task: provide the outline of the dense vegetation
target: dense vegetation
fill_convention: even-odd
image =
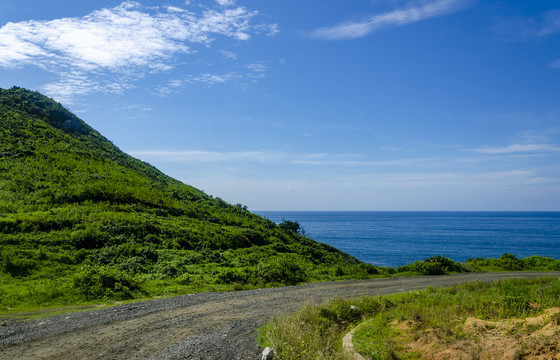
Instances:
[[[283,360],[330,359],[342,360],[352,358],[342,349],[342,337],[360,323],[353,340],[354,346],[366,359],[422,359],[418,352],[410,351],[403,346],[403,341],[407,341],[407,337],[418,338],[428,333],[433,335],[441,342],[435,347],[470,338],[463,330],[463,325],[468,316],[492,321],[514,317],[521,318],[541,314],[548,308],[560,306],[560,278],[543,278],[531,280],[507,280],[494,283],[473,282],[442,289],[429,287],[422,291],[378,297],[364,297],[356,299],[337,299],[325,304],[316,304],[310,305],[289,316],[278,318],[261,329],[259,337],[262,345],[273,347],[275,351],[275,359]],[[395,322],[413,324],[410,334],[403,337]],[[515,331],[528,333],[529,329],[519,327],[510,331],[512,336],[516,335]],[[481,358],[474,347],[471,359]],[[520,348],[519,359],[523,358],[523,349]],[[551,320],[558,323],[560,315]],[[532,331],[537,331],[538,327],[533,326]]]
[[[15,87],[8,90],[0,90],[0,252],[0,311],[17,308],[113,299],[121,299],[196,291],[290,284],[314,280],[369,276],[378,270],[332,247],[307,239],[291,221],[279,225],[251,213],[242,204],[231,205],[171,178],[149,165],[127,155],[58,103],[38,93]]]

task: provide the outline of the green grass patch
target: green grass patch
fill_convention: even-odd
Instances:
[[[548,308],[560,306],[560,278],[542,278],[532,280],[506,280],[493,283],[473,282],[447,288],[437,289],[429,287],[424,290],[379,297],[367,297],[345,300],[340,299],[324,304],[308,305],[296,313],[289,316],[278,318],[260,329],[259,340],[263,346],[269,346],[274,348],[279,359],[285,360],[296,359],[346,359],[347,355],[342,350],[341,338],[354,327],[361,324],[354,335],[354,347],[367,359],[415,359],[420,358],[418,353],[405,351],[399,339],[399,330],[395,327],[396,323],[408,322],[412,336],[419,336],[428,329],[433,329],[439,339],[444,342],[450,342],[466,337],[459,325],[470,316],[486,320],[495,320],[513,317],[525,317],[538,315]]]

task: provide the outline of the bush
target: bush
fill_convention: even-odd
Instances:
[[[506,253],[499,257],[499,265],[503,268],[510,271],[515,271],[522,270],[523,268],[523,262],[520,260],[514,255]]]
[[[193,278],[190,274],[186,273],[183,273],[183,274],[176,278],[176,282],[182,285],[187,285],[193,282]]]
[[[257,273],[257,281],[267,283],[278,283],[282,284],[293,285],[307,281],[308,278],[305,269],[299,265],[298,260],[295,256],[290,256],[286,255],[284,256],[279,256],[270,263],[259,266]]]
[[[29,273],[37,267],[37,262],[32,259],[20,258],[10,252],[4,251],[1,258],[1,268],[4,272],[9,274],[15,277],[23,277],[29,275]]]
[[[106,243],[108,239],[108,235],[107,234],[91,228],[86,229],[74,231],[71,236],[71,241],[77,249],[98,249],[103,247]]]
[[[242,284],[247,284],[249,276],[245,269],[231,268],[226,268],[221,270],[216,277],[216,282],[223,284],[231,284],[235,283]]]
[[[403,266],[396,268],[397,272],[412,272],[424,275],[441,275],[452,272],[464,272],[468,271],[464,267],[450,259],[439,255],[427,258],[423,261],[418,261],[414,263]]]
[[[86,266],[73,278],[73,285],[75,289],[87,299],[91,300],[96,299],[106,299],[110,298],[119,299],[129,299],[133,297],[135,291],[140,290],[140,285],[138,279],[124,272],[111,267],[101,266]]]

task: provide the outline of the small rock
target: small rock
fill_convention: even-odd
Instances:
[[[268,348],[265,348],[262,354],[261,360],[273,360],[274,356],[274,351],[272,348],[266,347]]]
[[[351,305],[350,309],[352,310],[350,311],[356,311],[357,310],[356,306],[352,305]]]
[[[5,321],[3,321],[0,325],[3,326],[8,326],[8,323]]]

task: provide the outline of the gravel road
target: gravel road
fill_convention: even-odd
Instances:
[[[0,326],[0,359],[172,359],[252,360],[259,359],[261,351],[256,342],[256,329],[277,315],[287,314],[308,303],[320,303],[335,297],[358,297],[364,295],[381,295],[422,289],[429,285],[439,287],[475,280],[488,281],[510,278],[531,278],[545,276],[560,277],[560,272],[547,273],[504,273],[448,275],[317,283],[280,288],[223,293],[203,293],[125,304],[103,309],[64,314],[36,320],[18,321],[9,321]]]

